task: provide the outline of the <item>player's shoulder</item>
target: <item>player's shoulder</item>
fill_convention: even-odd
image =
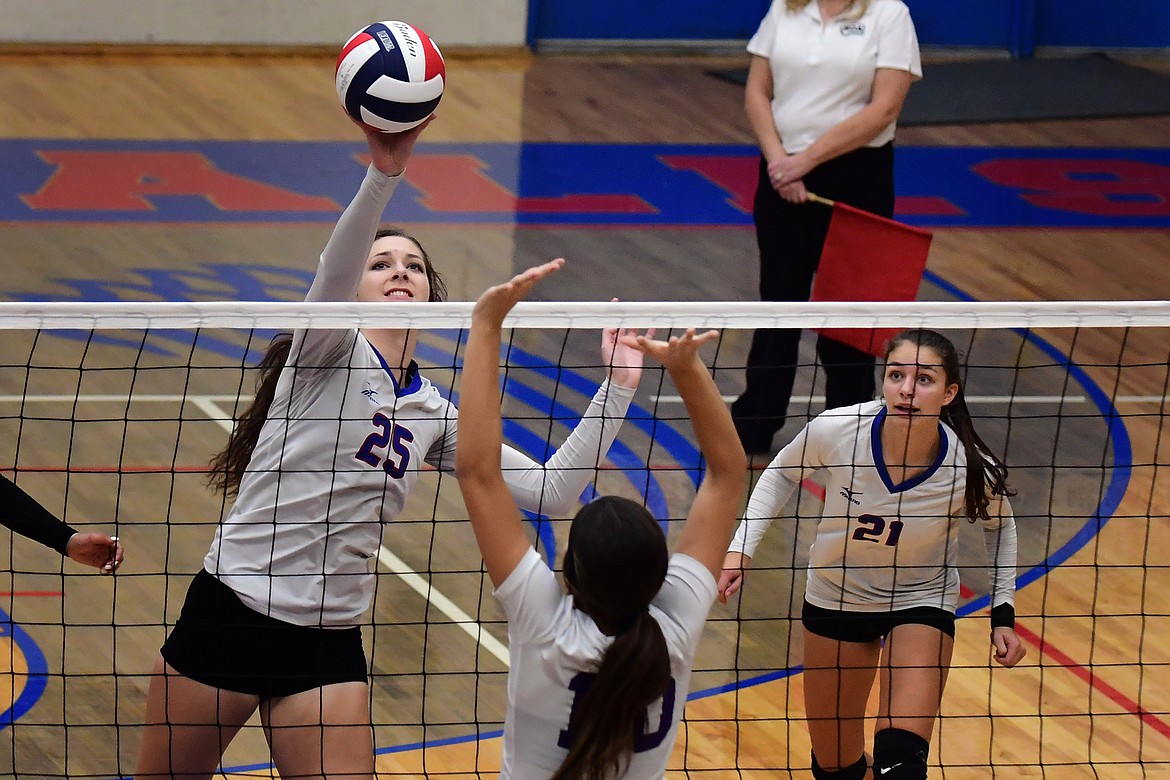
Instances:
[[[880,412],[885,404],[880,400],[872,400],[848,406],[828,409],[816,416],[810,424],[810,429],[825,433],[840,433],[862,429],[872,424],[874,419]]]

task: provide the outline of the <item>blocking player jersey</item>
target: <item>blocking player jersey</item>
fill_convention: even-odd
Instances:
[[[825,504],[810,553],[806,598],[813,605],[834,610],[885,611],[924,606],[956,610],[959,597],[958,547],[960,523],[967,523],[964,501],[967,461],[965,452],[952,429],[940,422],[940,447],[935,462],[923,473],[895,484],[886,469],[879,432],[887,411],[882,400],[827,411],[814,419],[778,454],[760,478],[729,549],[753,556],[760,539],[803,479],[816,470],[825,470]],[[981,521],[991,574],[992,605],[1013,604],[1017,537],[1008,500],[992,495],[988,521]]]
[[[405,385],[399,387],[385,360],[358,330],[313,330],[295,331],[291,352],[278,380],[275,396],[230,512],[218,529],[203,566],[235,591],[244,604],[258,612],[301,626],[353,626],[369,606],[375,582],[370,560],[379,548],[383,523],[396,518],[424,466],[452,471],[457,437],[457,410],[410,364]],[[500,460],[508,487],[521,508],[556,516],[568,516],[615,437],[634,390],[604,382],[577,427],[546,464],[541,464],[506,446]],[[382,212],[397,182],[371,167],[357,195],[342,216],[325,250],[307,300],[354,300]]]
[[[510,662],[501,780],[547,780],[565,758],[572,736],[567,730],[574,703],[590,680],[612,638],[602,633],[588,615],[574,608],[572,597],[565,593],[540,555],[531,549],[495,593],[507,614]],[[710,572],[696,560],[680,553],[671,556],[666,579],[649,610],[663,631],[671,658],[671,684],[665,696],[648,710],[645,731],[635,737],[635,751],[624,777],[628,780],[660,780],[664,774],[688,693],[695,654],[705,620],[716,595],[716,583]]]

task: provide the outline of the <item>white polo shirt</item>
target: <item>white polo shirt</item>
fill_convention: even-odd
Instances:
[[[785,150],[791,155],[807,149],[827,130],[865,107],[870,100],[876,69],[883,68],[909,71],[916,80],[922,76],[918,39],[907,6],[900,0],[872,0],[865,14],[856,20],[850,10],[827,23],[822,21],[817,0],[812,0],[801,12],[789,13],[784,0],[775,0],[747,48],[750,53],[769,59],[773,80],[772,116]],[[877,148],[893,140],[896,122],[892,122],[866,145]]]

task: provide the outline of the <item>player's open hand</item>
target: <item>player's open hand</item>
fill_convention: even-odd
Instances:
[[[637,329],[607,328],[602,331],[602,361],[608,368],[608,375],[611,381],[626,388],[634,389],[639,385],[642,374],[644,353],[636,347]],[[648,338],[653,338],[654,329],[648,329],[644,335]],[[613,298],[612,302],[617,302],[618,298]]]
[[[690,369],[696,361],[698,350],[703,345],[718,338],[720,333],[714,329],[697,335],[694,328],[688,328],[682,336],[671,336],[668,341],[656,340],[647,335],[623,336],[622,341],[632,348],[635,348],[657,360],[670,371]]]
[[[394,133],[387,133],[355,121],[365,134],[374,166],[381,172],[389,176],[396,176],[404,172],[416,142],[424,130],[435,118],[433,114],[411,130]]]
[[[488,288],[479,298],[474,306],[472,318],[473,322],[499,327],[505,317],[519,300],[523,299],[536,283],[560,269],[565,263],[564,259],[559,258],[528,269],[513,277],[509,282]]]

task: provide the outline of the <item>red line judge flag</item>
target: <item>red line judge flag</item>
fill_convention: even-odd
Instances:
[[[930,231],[912,227],[842,203],[817,199],[833,207],[831,219],[811,294],[810,301],[915,301],[933,237]],[[887,342],[900,328],[824,328],[818,330],[824,335],[882,358]]]

